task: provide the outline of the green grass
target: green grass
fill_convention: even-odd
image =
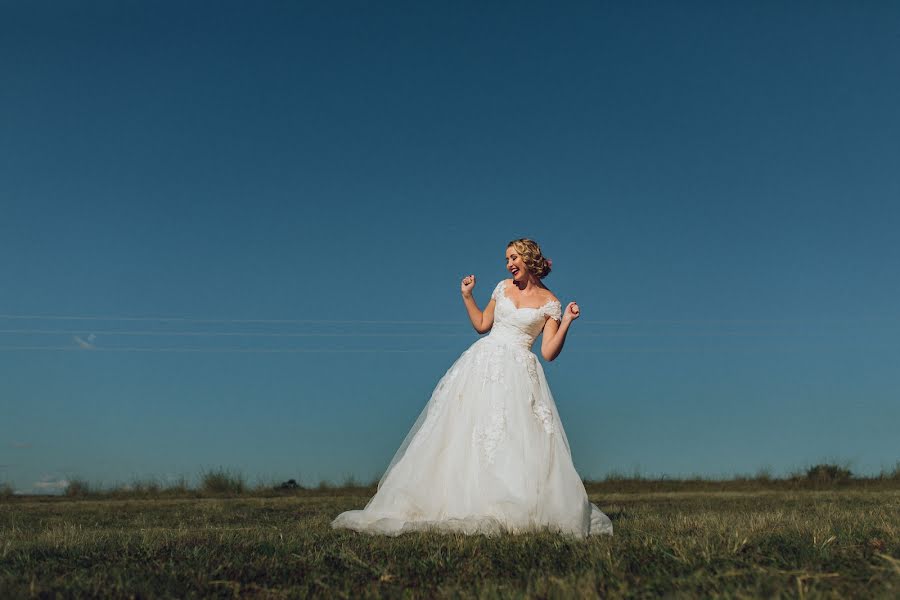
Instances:
[[[104,497],[0,497],[0,597],[209,597],[298,598],[310,596],[341,597],[503,598],[510,597],[568,598],[573,597],[783,597],[900,597],[900,490],[895,482],[832,485],[830,489],[789,489],[776,480],[768,490],[757,480],[754,489],[702,489],[708,482],[674,491],[656,489],[668,485],[690,486],[684,482],[643,482],[632,479],[624,494],[613,481],[587,485],[592,497],[614,520],[616,536],[581,541],[546,533],[490,537],[420,533],[388,538],[330,529],[330,520],[343,510],[362,507],[368,499],[369,488],[326,488],[265,495],[259,490],[229,497]]]

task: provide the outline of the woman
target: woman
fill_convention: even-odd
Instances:
[[[576,302],[569,302],[563,315],[558,300],[540,281],[550,273],[551,262],[544,258],[538,244],[525,237],[508,243],[505,266],[513,278],[498,282],[484,311],[479,310],[472,296],[476,276],[470,274],[460,282],[463,301],[476,332],[490,334],[477,340],[456,360],[440,381],[379,482],[378,490],[363,510],[344,511],[332,523],[333,527],[387,535],[419,530],[432,530],[471,533],[527,532],[547,529],[579,537],[612,533],[611,520],[587,499],[585,488],[573,465],[569,446],[541,365],[530,349],[537,336],[542,333],[541,355],[550,362],[560,354],[569,328],[580,312]]]

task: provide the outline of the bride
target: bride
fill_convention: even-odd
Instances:
[[[484,311],[479,310],[472,295],[476,276],[468,275],[460,282],[463,301],[476,332],[490,334],[475,341],[444,374],[380,480],[376,493],[362,510],[345,511],[332,521],[332,527],[388,535],[421,530],[462,532],[469,534],[550,530],[579,537],[612,533],[612,521],[588,500],[585,488],[573,465],[569,445],[541,365],[531,348],[537,336],[543,333],[540,350],[545,360],[552,361],[560,354],[570,325],[580,314],[576,302],[569,302],[563,315],[558,299],[540,281],[550,273],[551,261],[544,258],[536,241],[525,238],[511,241],[506,248],[506,267],[513,278],[498,282]]]

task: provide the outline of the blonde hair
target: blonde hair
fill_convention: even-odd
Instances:
[[[521,257],[528,271],[540,279],[542,279],[551,273],[551,262],[543,256],[539,245],[534,241],[528,238],[520,238],[509,242],[506,248],[514,247]]]

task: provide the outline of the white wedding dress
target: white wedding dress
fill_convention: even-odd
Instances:
[[[530,349],[548,317],[561,320],[561,305],[553,300],[538,308],[516,308],[505,292],[508,279],[498,283],[491,296],[496,301],[493,326],[489,334],[475,341],[453,364],[443,376],[379,482],[377,492],[363,509],[340,513],[331,526],[375,534],[396,535],[410,531],[431,530],[485,534],[550,530],[579,537],[612,533],[612,522],[588,498],[583,484],[573,464],[568,443],[540,362]]]

